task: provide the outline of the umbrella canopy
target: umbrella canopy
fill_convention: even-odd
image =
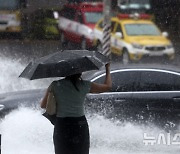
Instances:
[[[36,79],[46,78],[55,77],[63,77],[83,72],[92,70],[96,70],[103,66],[104,65],[110,61],[107,57],[100,53],[95,51],[81,50],[65,50],[63,51],[54,53],[38,59],[34,61],[29,63],[28,65],[20,75],[19,77],[21,77],[26,78],[31,80]]]

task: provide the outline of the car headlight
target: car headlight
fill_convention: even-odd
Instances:
[[[143,49],[143,46],[139,44],[133,43],[132,44],[133,48],[142,49]]]
[[[56,11],[54,11],[53,14],[55,19],[59,19],[59,13]]]
[[[174,45],[170,44],[166,46],[168,50],[169,49],[174,47],[172,46]]]

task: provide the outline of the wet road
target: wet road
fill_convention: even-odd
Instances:
[[[24,59],[29,60],[43,56],[57,51],[60,50],[59,43],[59,41],[50,41],[52,40],[47,41],[33,40],[35,41],[25,40],[24,41],[18,40],[0,40],[0,54],[11,58],[22,58],[22,60]]]
[[[62,49],[60,45],[59,40],[22,40],[15,40],[9,39],[11,40],[0,40],[0,55],[1,55],[15,59],[19,59],[27,63],[31,60],[48,54],[51,53],[59,51]],[[174,60],[172,62],[166,61],[162,61],[162,58],[159,58],[154,61],[151,61],[151,63],[163,63],[176,65],[180,66],[180,44],[176,43],[175,44],[176,56]],[[80,49],[76,46],[78,45],[72,45],[72,44],[65,48],[66,49]]]
[[[90,154],[110,154],[108,153],[117,154],[169,154],[170,152],[174,154],[179,154],[179,145],[157,145],[159,144],[153,145],[145,146],[143,142],[143,134],[146,133],[151,136],[157,136],[161,133],[167,133],[155,126],[134,125],[130,123],[126,123],[122,124],[118,121],[112,121],[100,115],[96,115],[92,116],[87,114],[88,119],[90,128],[91,140]],[[2,153],[9,154],[17,154],[21,153],[26,154],[37,154],[41,153],[46,154],[53,154],[54,152],[52,140],[53,127],[46,119],[42,117],[41,112],[36,110],[22,107],[18,110],[16,110],[10,114],[2,121],[0,121],[0,134],[2,134]],[[0,40],[0,68],[1,72],[0,85],[0,92],[17,91],[27,89],[36,89],[42,87],[46,87],[51,83],[47,83],[47,80],[34,81],[30,81],[25,79],[18,78],[18,76],[22,71],[28,62],[33,59],[61,50],[61,48],[59,45],[59,41],[38,41]],[[180,67],[179,57],[180,57],[178,53],[176,60],[172,63],[177,63]],[[160,64],[162,62],[160,57],[159,62]],[[69,48],[74,48],[74,46],[69,46]],[[23,63],[18,62],[23,60]]]

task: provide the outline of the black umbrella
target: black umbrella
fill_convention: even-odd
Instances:
[[[100,53],[95,51],[81,50],[65,50],[63,51],[54,53],[41,58],[29,63],[28,65],[20,75],[20,77],[27,78],[31,80],[36,79],[54,77],[63,77],[83,72],[92,70],[96,70],[103,66],[104,65],[109,62],[109,59],[105,56]]]

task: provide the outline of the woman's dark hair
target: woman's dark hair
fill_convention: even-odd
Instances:
[[[66,77],[66,79],[70,80],[76,89],[78,92],[79,90],[79,88],[77,86],[77,82],[80,80],[82,80],[81,75],[83,74],[79,73],[77,74],[71,75]]]

